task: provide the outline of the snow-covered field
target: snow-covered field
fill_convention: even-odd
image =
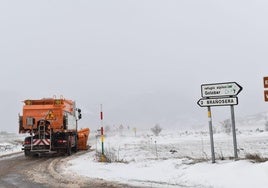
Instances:
[[[115,132],[107,133],[104,144],[105,146],[105,153],[114,161],[110,163],[101,163],[96,156],[96,150],[88,153],[76,159],[70,161],[65,173],[74,172],[80,175],[125,183],[142,187],[208,187],[227,188],[234,187],[251,188],[254,186],[260,188],[266,188],[268,185],[268,162],[262,163],[254,163],[249,160],[244,160],[246,154],[257,154],[263,157],[268,157],[268,132],[250,131],[245,131],[238,132],[237,137],[240,160],[236,161],[232,160],[233,155],[233,147],[232,136],[225,133],[218,133],[214,134],[216,158],[216,164],[211,163],[211,157],[209,135],[206,131],[196,131],[191,132],[187,131],[182,132],[175,130],[163,130],[158,137],[154,136],[150,130],[137,132],[136,137],[131,130],[127,130],[121,135]],[[99,139],[94,138],[90,141],[93,148],[101,153],[101,144]]]
[[[122,132],[114,130],[106,133],[104,144],[105,148],[105,154],[112,162],[108,163],[99,161],[98,155],[101,151],[101,143],[100,138],[96,138],[92,132],[89,143],[92,147],[90,151],[83,155],[71,160],[62,166],[63,174],[70,175],[80,175],[92,178],[96,178],[128,184],[140,187],[179,187],[246,188],[258,187],[259,188],[268,188],[268,162],[258,163],[245,158],[247,154],[256,154],[263,158],[268,158],[268,132],[264,131],[264,125],[266,121],[267,113],[265,113],[237,120],[237,139],[239,160],[233,161],[234,156],[232,134],[224,133],[218,125],[214,126],[214,141],[216,157],[216,163],[212,165],[211,158],[211,152],[208,126],[201,130],[192,130],[184,131],[177,129],[169,130],[164,128],[159,136],[154,136],[150,129],[144,130],[137,129],[136,136],[132,128],[126,129]],[[16,152],[21,151],[21,143],[25,135],[8,134],[2,132],[0,135],[0,156]]]
[[[0,157],[3,156],[13,153],[23,151],[21,150],[22,146],[22,143],[24,139],[24,135],[19,135],[14,133],[0,132]]]

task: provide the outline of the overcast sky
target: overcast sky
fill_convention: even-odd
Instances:
[[[200,84],[236,81],[243,87],[243,91],[239,94],[239,105],[235,107],[236,116],[245,116],[267,111],[268,107],[263,98],[263,76],[268,76],[268,25],[267,21],[268,13],[267,1],[249,0],[228,1],[224,0],[173,0],[159,0],[85,1],[26,1],[0,1],[0,81],[1,85],[0,90],[1,101],[0,110],[2,120],[0,130],[18,132],[18,115],[21,111],[24,99],[37,99],[63,95],[66,98],[76,100],[78,106],[82,108],[83,118],[80,123],[81,127],[98,127],[100,123],[99,116],[100,104],[103,104],[104,118],[105,124],[114,125],[124,125],[140,127],[146,126],[151,127],[158,123],[163,127],[177,127],[207,124],[206,108],[200,108],[196,103],[201,97]],[[230,117],[230,111],[228,107],[213,108],[214,121],[220,121]]]

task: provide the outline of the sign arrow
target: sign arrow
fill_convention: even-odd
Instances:
[[[201,93],[202,97],[220,97],[235,96],[239,94],[242,90],[243,89],[240,85],[235,82],[225,82],[227,83],[223,83],[205,84],[201,85]]]
[[[218,106],[224,106],[237,105],[238,103],[238,98],[236,97],[226,97],[224,98],[211,98],[205,99],[203,98],[198,101],[197,104],[201,107]]]
[[[265,90],[264,93],[264,98],[265,102],[268,102],[268,90]]]

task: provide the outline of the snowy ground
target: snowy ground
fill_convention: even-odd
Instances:
[[[110,163],[100,163],[97,154],[101,152],[101,145],[100,138],[96,139],[93,132],[88,143],[92,146],[92,151],[88,152],[84,155],[70,161],[62,166],[63,174],[70,175],[74,174],[89,177],[124,183],[140,187],[180,187],[223,188],[250,188],[254,187],[263,188],[267,188],[268,184],[268,162],[258,163],[245,159],[246,154],[257,154],[263,158],[268,158],[268,132],[263,132],[265,120],[267,113],[256,116],[251,116],[238,121],[237,125],[238,131],[237,130],[238,153],[240,159],[237,162],[232,159],[234,155],[233,146],[232,134],[223,133],[219,128],[215,126],[214,142],[216,155],[216,163],[212,165],[211,160],[210,141],[208,132],[208,128],[200,130],[184,131],[174,129],[172,130],[163,130],[158,137],[154,136],[150,130],[137,130],[136,136],[132,129],[124,130],[121,134],[117,131],[107,132],[105,138],[105,153],[112,162]],[[25,135],[12,134],[0,132],[0,157],[15,152],[21,151],[21,144]]]
[[[13,153],[20,152],[22,147],[22,143],[24,139],[24,135],[20,135],[13,133],[0,132],[0,157],[3,156]]]
[[[135,136],[133,131],[129,130],[120,135],[115,132],[111,133],[107,133],[105,140],[105,153],[114,161],[111,163],[99,163],[96,154],[96,150],[88,153],[76,159],[70,161],[65,173],[69,173],[70,170],[80,175],[125,183],[142,187],[204,187],[227,188],[234,187],[251,188],[254,186],[260,188],[266,188],[268,185],[268,162],[262,163],[254,163],[248,160],[244,160],[246,154],[258,154],[263,157],[268,157],[268,132],[244,131],[238,132],[237,137],[240,160],[236,161],[232,160],[233,155],[233,147],[232,136],[224,133],[218,133],[214,134],[216,158],[216,164],[211,163],[211,155],[210,148],[209,135],[206,131],[188,132],[182,132],[174,130],[163,130],[158,137],[152,135],[151,131],[141,131]],[[91,144],[93,148],[100,152],[101,148],[100,139],[91,139]]]

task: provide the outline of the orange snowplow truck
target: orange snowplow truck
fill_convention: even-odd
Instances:
[[[71,100],[67,100],[63,98],[58,99],[54,98],[43,98],[45,99],[33,100],[29,99],[24,101],[23,110],[23,114],[19,116],[19,133],[28,133],[31,135],[25,138],[22,150],[24,150],[25,156],[31,156],[40,155],[46,153],[53,153],[66,154],[71,155],[72,152],[76,152],[78,150],[86,150],[88,137],[90,130],[87,128],[78,131],[78,127],[77,122],[82,117],[80,108],[76,108],[75,102]]]

